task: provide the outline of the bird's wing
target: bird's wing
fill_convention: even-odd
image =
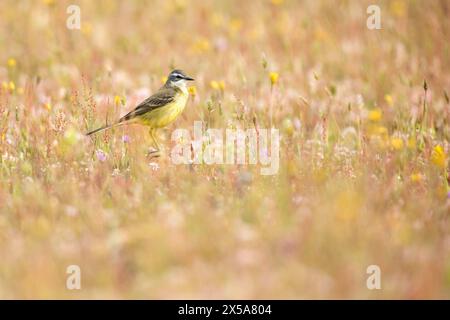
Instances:
[[[118,120],[119,123],[125,121],[130,120],[137,117],[147,113],[153,110],[164,106],[171,102],[173,102],[177,93],[176,89],[163,87],[157,92],[153,95],[143,101],[133,110]]]

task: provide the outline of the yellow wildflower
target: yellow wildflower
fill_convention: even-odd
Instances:
[[[239,19],[232,19],[230,22],[229,27],[230,31],[232,34],[236,34],[241,28],[242,24],[242,21]]]
[[[175,0],[174,3],[174,10],[177,12],[182,12],[186,10],[187,4],[185,0]]]
[[[423,179],[423,175],[419,173],[414,173],[410,175],[410,180],[413,182],[421,182]]]
[[[397,150],[401,150],[403,147],[404,146],[403,141],[401,138],[392,138],[391,141],[391,145],[393,148]]]
[[[377,134],[382,135],[387,135],[388,133],[388,129],[386,127],[382,126],[378,126],[376,130]]]
[[[389,106],[393,106],[393,99],[391,95],[387,94],[386,94],[384,98],[386,102]]]
[[[193,51],[200,54],[208,51],[211,49],[211,45],[208,39],[204,38],[201,38],[197,40],[192,46]]]
[[[12,68],[14,68],[15,67],[17,63],[15,59],[13,58],[9,58],[7,61],[7,65]]]
[[[271,3],[274,5],[278,6],[283,4],[284,2],[284,0],[271,0]]]
[[[220,88],[219,82],[215,80],[212,80],[210,83],[211,88],[215,90],[219,90]]]
[[[166,77],[168,76],[164,76],[162,77],[161,78],[161,83],[165,84],[168,78]]]
[[[291,119],[287,118],[285,119],[284,119],[282,123],[282,127],[285,133],[290,136],[291,135],[294,133],[294,127],[292,122]]]
[[[188,86],[188,91],[192,96],[196,96],[197,94],[197,90],[195,86],[190,86],[189,88]]]
[[[12,81],[10,81],[8,87],[11,92],[15,90],[15,83]]]
[[[126,98],[123,96],[117,95],[114,97],[114,101],[115,105],[120,105],[120,104],[124,106],[126,103]]]
[[[47,110],[50,111],[51,111],[52,107],[50,103],[45,103],[44,105]]]
[[[391,2],[390,9],[393,14],[398,17],[403,17],[405,14],[406,9],[406,5],[404,1],[402,0],[396,0]]]
[[[92,34],[93,27],[91,23],[89,22],[83,22],[81,27],[81,31],[84,35],[89,36]]]
[[[279,78],[279,74],[276,72],[270,72],[269,74],[269,78],[272,86],[276,84],[277,83]]]
[[[211,88],[215,90],[219,90],[224,91],[225,87],[225,82],[222,80],[218,81],[214,80],[213,79],[210,83]]]
[[[432,152],[431,159],[432,162],[437,166],[441,168],[445,168],[446,166],[446,155],[442,146],[438,145],[436,146],[435,146]]]
[[[372,122],[377,122],[381,120],[382,116],[382,111],[379,109],[375,109],[370,111],[368,116],[369,120],[374,121]]]

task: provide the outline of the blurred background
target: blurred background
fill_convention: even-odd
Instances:
[[[279,0],[247,1],[18,1],[3,0],[0,4],[0,298],[88,298],[202,298],[307,299],[326,298],[450,298],[450,257],[448,163],[449,139],[450,39],[449,1],[379,0],[381,30],[369,30],[367,8],[373,1],[309,1]],[[190,89],[190,101],[182,117],[159,135],[169,155],[172,129],[191,128],[197,119],[212,128],[275,128],[281,130],[280,169],[275,176],[261,176],[258,165],[173,165],[168,155],[155,160],[145,156],[151,142],[144,127],[126,126],[85,139],[83,133],[121,116],[162,85],[172,68],[182,69],[197,80]],[[67,266],[78,265],[81,271],[81,290],[67,290]],[[366,285],[368,265],[381,267],[381,290],[369,290]],[[69,5],[80,7],[80,29],[68,29]]]

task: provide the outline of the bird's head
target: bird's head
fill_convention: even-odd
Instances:
[[[185,87],[186,85],[186,81],[193,81],[194,79],[188,76],[181,70],[175,69],[169,75],[166,82],[166,85],[173,86],[181,87]]]

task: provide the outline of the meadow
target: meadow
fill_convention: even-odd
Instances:
[[[337,1],[262,0],[258,1],[164,1],[4,0],[0,2],[0,242],[0,298],[123,299],[199,298],[378,299],[450,298],[450,190],[449,186],[450,90],[450,4],[447,0]],[[210,128],[275,128],[280,131],[279,170],[275,175],[260,175],[260,164],[174,164],[170,157],[173,129],[192,128],[195,120]],[[124,126],[87,138],[83,133],[116,119],[159,88],[173,68],[180,68],[194,78],[187,107],[178,121],[158,133],[166,153],[157,159],[148,156],[151,140],[145,126]],[[380,5],[381,29],[368,29],[366,8],[372,4]],[[81,269],[81,290],[68,290],[66,284],[70,264]],[[369,290],[367,268],[375,264],[381,270],[381,289]],[[67,28],[68,6],[79,5],[81,15],[80,29]]]

